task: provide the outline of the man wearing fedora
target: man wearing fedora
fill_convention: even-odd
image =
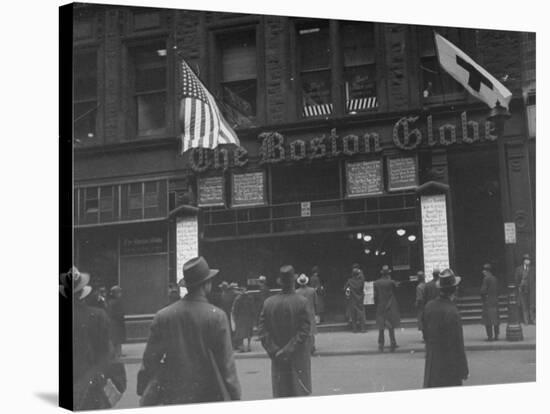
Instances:
[[[309,278],[304,274],[302,274],[298,277],[297,282],[299,286],[296,290],[296,293],[306,298],[307,300],[307,306],[310,319],[311,330],[310,331],[311,353],[314,354],[315,350],[315,336],[317,332],[316,319],[315,317],[317,312],[317,295],[316,290],[312,287],[308,286]]]
[[[482,311],[482,321],[485,326],[487,335],[487,341],[498,340],[499,332],[498,296],[498,283],[497,278],[493,275],[491,263],[484,264],[482,269],[483,279],[480,291],[483,306]]]
[[[424,309],[423,324],[426,341],[426,353],[424,383],[424,388],[462,385],[463,380],[467,379],[469,374],[464,345],[462,324],[459,312],[452,298],[455,293],[461,278],[455,275],[451,269],[445,269],[440,273],[440,277],[436,283],[440,293],[439,297],[429,302]]]
[[[376,320],[379,333],[378,341],[379,351],[383,353],[385,338],[385,329],[388,329],[390,340],[390,351],[394,352],[397,347],[395,336],[395,328],[399,327],[400,321],[399,307],[395,295],[395,290],[398,284],[391,279],[391,270],[388,265],[383,265],[381,271],[381,277],[374,282],[374,300],[376,308]]]
[[[282,289],[280,293],[269,297],[264,303],[259,322],[259,336],[263,346],[272,361],[272,384],[273,398],[311,395],[311,366],[310,357],[311,347],[309,339],[311,330],[310,323],[310,317],[307,306],[307,299],[295,293],[295,284],[296,278],[294,268],[288,264],[280,268],[279,282]]]
[[[524,254],[522,260],[522,264],[515,269],[515,280],[518,291],[519,301],[521,309],[521,313],[524,324],[534,324],[536,317],[536,274],[535,267],[531,262],[530,254]]]
[[[104,389],[106,382],[104,374],[108,367],[113,355],[113,349],[110,339],[110,323],[108,315],[103,309],[87,305],[85,300],[93,290],[89,284],[91,276],[87,273],[81,272],[74,266],[70,271],[61,275],[59,288],[62,296],[60,310],[66,315],[72,315],[73,321],[73,340],[72,347],[74,351],[73,362],[73,410],[87,410],[111,408],[111,404],[105,393]]]
[[[155,315],[150,330],[150,335],[143,356],[142,367],[138,376],[138,395],[142,395],[150,380],[156,380],[158,385],[154,404],[160,405],[193,403],[240,399],[241,393],[234,360],[228,321],[224,312],[208,302],[207,296],[211,290],[213,277],[218,274],[218,270],[209,268],[207,261],[202,257],[196,257],[183,264],[183,279],[188,292],[184,298],[162,309]]]
[[[347,281],[345,287],[346,295],[349,290],[349,309],[350,313],[352,330],[354,333],[366,331],[365,324],[366,326],[364,302],[364,290],[365,278],[358,264],[354,264],[352,267],[352,276]]]
[[[251,339],[252,337],[254,324],[256,320],[256,310],[252,296],[248,293],[245,287],[242,287],[237,290],[237,295],[234,301],[231,313],[235,324],[234,341],[235,347],[241,352],[251,352]],[[244,339],[247,339],[247,348],[244,347]]]

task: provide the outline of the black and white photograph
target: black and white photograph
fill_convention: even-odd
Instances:
[[[60,24],[72,28],[72,50],[59,51],[72,57],[73,263],[59,276],[60,311],[72,313],[73,369],[72,408],[82,410],[361,393],[441,387],[529,382],[536,381],[536,132],[535,32],[207,11],[74,3],[61,8]]]
[[[301,9],[236,5],[152,1],[51,4],[59,19],[51,22],[57,39],[59,88],[59,139],[49,143],[57,153],[58,192],[40,188],[58,198],[58,237],[44,244],[29,238],[27,252],[49,247],[58,271],[46,270],[31,253],[19,267],[19,277],[46,278],[59,313],[50,334],[58,349],[58,393],[34,392],[45,403],[73,411],[132,409],[147,413],[165,406],[185,410],[284,410],[322,410],[325,399],[331,409],[379,411],[412,392],[423,413],[443,411],[444,402],[471,410],[491,410],[491,390],[504,387],[494,411],[506,406],[505,397],[521,405],[521,386],[540,393],[544,251],[545,228],[537,227],[537,177],[544,198],[544,175],[537,176],[537,137],[536,96],[537,44],[541,42],[536,25],[499,25],[497,8],[511,5],[494,2],[495,15],[450,24],[421,3],[411,4],[410,18],[370,15],[366,3],[357,14],[315,10],[315,3]],[[21,329],[34,332],[33,353],[42,353],[40,328],[20,323]],[[37,204],[26,222],[49,221]],[[463,392],[488,395],[482,405]],[[543,11],[516,3],[514,7],[535,14]],[[449,10],[462,4],[440,3],[438,7]],[[38,92],[29,108],[43,99]],[[40,75],[40,58],[33,76]]]

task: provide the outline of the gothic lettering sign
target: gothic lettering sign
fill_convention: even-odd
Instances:
[[[421,207],[422,227],[424,262],[424,270],[427,283],[432,277],[433,269],[437,268],[441,270],[449,268],[448,230],[447,223],[447,212],[445,195],[440,194],[436,195],[429,195],[421,196]]]
[[[258,135],[259,146],[259,162],[262,166],[286,161],[301,162],[319,159],[339,157],[353,157],[359,154],[379,154],[382,150],[382,143],[390,144],[403,151],[414,151],[422,147],[445,147],[461,144],[471,145],[477,142],[495,141],[497,137],[494,124],[490,121],[470,119],[465,110],[453,118],[435,119],[433,115],[422,116],[418,115],[403,116],[395,121],[392,128],[385,128],[385,134],[381,135],[379,131],[369,129],[345,133],[339,132],[335,128],[305,139],[301,138],[289,140],[282,133],[275,131],[263,132]],[[248,164],[248,151],[242,147],[210,149],[195,148],[190,151],[189,162],[192,169],[196,172],[203,172],[209,169],[220,170],[243,167]]]
[[[179,282],[183,277],[183,264],[193,258],[198,256],[198,222],[196,216],[191,216],[187,217],[181,217],[177,219],[176,226],[176,246],[177,268],[177,281]]]
[[[388,158],[388,190],[393,191],[409,189],[413,189],[417,187],[418,183],[418,170],[416,157],[404,157],[400,158]]]
[[[264,170],[258,172],[254,172],[239,174],[232,174],[232,206],[236,207],[266,205],[265,174]]]
[[[223,176],[216,176],[214,177],[199,177],[198,182],[198,207],[219,206],[225,206],[225,185]]]
[[[383,193],[382,160],[373,160],[371,161],[346,162],[346,193],[347,197],[358,197],[379,194]]]

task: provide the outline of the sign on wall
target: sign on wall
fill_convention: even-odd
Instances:
[[[516,242],[516,226],[515,222],[506,222],[505,224],[504,222],[505,240],[505,244],[515,244]]]
[[[421,196],[421,205],[422,227],[425,277],[427,282],[432,279],[432,271],[436,268],[442,270],[449,267],[449,259],[448,236],[447,218],[446,197],[442,194],[436,195],[427,195]]]
[[[232,174],[232,206],[236,207],[247,206],[254,206],[266,204],[265,173],[264,171],[257,171],[259,172],[254,172],[238,174]]]
[[[357,197],[377,194],[381,194],[383,191],[382,164],[382,160],[375,160],[371,161],[346,162],[346,193],[347,197]]]
[[[183,264],[187,261],[198,256],[198,221],[196,216],[190,216],[186,217],[181,217],[176,220],[176,239],[177,281],[179,282],[183,277]]]
[[[415,157],[404,157],[400,158],[388,158],[388,191],[394,191],[412,189],[416,188],[418,184],[418,171],[417,162]]]
[[[198,207],[219,206],[225,206],[225,185],[223,176],[216,176],[212,177],[198,177]]]
[[[366,281],[365,283],[364,281],[364,305],[373,305],[374,303],[374,282],[370,281]]]
[[[304,217],[310,217],[311,215],[311,202],[301,202],[301,216]]]
[[[120,255],[147,255],[152,254],[165,253],[167,250],[166,238],[164,234],[158,233],[157,234],[143,235],[130,235],[121,237],[120,242]]]

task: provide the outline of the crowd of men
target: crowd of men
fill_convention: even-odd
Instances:
[[[234,351],[248,352],[254,326],[258,328],[258,338],[270,359],[273,397],[305,396],[312,394],[311,356],[315,351],[315,343],[322,288],[316,267],[311,276],[297,275],[292,265],[281,266],[277,280],[281,290],[272,296],[263,276],[259,278],[259,306],[245,288],[224,281],[219,284],[220,293],[215,300],[217,306],[211,303],[213,283],[219,271],[211,268],[202,256],[184,263],[180,286],[170,286],[168,305],[154,316],[137,381],[137,392],[142,406],[236,400],[241,399],[241,389],[235,365]],[[75,269],[60,278],[60,290],[65,306],[73,306],[75,355],[74,370],[74,400],[76,409],[108,408],[114,405],[126,388],[124,366],[118,361],[124,336],[124,313],[122,308],[120,286],[112,287],[108,298],[106,289],[99,289],[91,297],[90,276]],[[416,298],[418,324],[426,349],[424,387],[459,386],[469,375],[460,316],[455,301],[458,286],[462,280],[450,269],[440,271],[435,268],[432,280],[425,284],[424,272],[419,271]],[[395,293],[399,283],[391,279],[391,268],[384,264],[374,285],[374,298],[379,351],[384,352],[385,331],[388,331],[391,353],[398,347],[394,333],[400,322],[399,309]],[[480,291],[483,304],[483,321],[489,341],[499,339],[498,282],[489,263],[482,267],[483,278]],[[349,298],[352,327],[356,333],[365,330],[364,293],[365,278],[359,265],[353,264],[351,275],[345,285],[345,295]],[[535,323],[534,289],[535,272],[526,254],[515,274],[525,323]],[[185,286],[186,294],[180,297],[181,286]]]

